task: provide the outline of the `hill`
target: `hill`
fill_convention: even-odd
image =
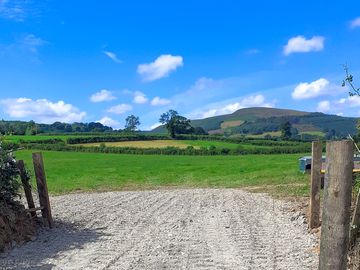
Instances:
[[[237,110],[231,114],[216,116],[208,118],[192,120],[191,122],[194,127],[201,127],[211,134],[221,134],[234,135],[238,134],[259,135],[278,135],[282,122],[289,121],[293,127],[293,133],[303,135],[335,137],[336,136],[341,137],[345,136],[349,133],[356,134],[356,126],[357,118],[338,116],[315,112],[308,112],[285,109],[256,107]],[[151,132],[158,133],[167,132],[162,125]]]

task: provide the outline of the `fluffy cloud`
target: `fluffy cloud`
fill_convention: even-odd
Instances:
[[[117,63],[122,63],[122,62],[117,56],[114,52],[106,51],[104,51],[104,54],[110,58],[112,60]]]
[[[352,21],[351,20],[350,26],[352,29],[355,28],[360,27],[360,17],[357,18]]]
[[[106,126],[109,126],[113,128],[118,129],[120,124],[119,122],[109,117],[105,117],[101,118],[101,119],[96,122],[98,122]]]
[[[301,36],[297,36],[288,40],[288,43],[284,47],[283,53],[286,55],[289,55],[293,53],[305,53],[315,51],[322,51],[324,47],[324,42],[325,38],[321,36],[315,36],[310,39],[306,39],[305,37]]]
[[[161,98],[159,97],[154,97],[151,101],[151,105],[154,106],[162,106],[170,104],[171,102],[170,100]]]
[[[179,67],[183,66],[183,57],[179,56],[165,55],[160,55],[155,61],[151,63],[147,63],[138,65],[137,69],[138,75],[139,73],[142,77],[144,81],[152,81],[168,76],[170,72],[174,71]]]
[[[96,103],[100,102],[109,101],[116,99],[115,95],[114,97],[112,93],[112,92],[105,89],[103,89],[98,92],[93,94],[90,98],[90,101]]]
[[[229,114],[241,109],[249,107],[274,107],[274,102],[267,102],[264,96],[260,94],[256,95],[246,97],[239,101],[234,103],[226,104],[218,108],[216,108],[210,109],[204,112],[200,116],[200,118],[204,118],[216,116],[218,115]]]
[[[64,101],[52,102],[46,99],[42,99],[34,100],[27,98],[18,98],[16,99],[6,99],[0,100],[0,104],[2,105],[4,112],[13,118],[20,119],[31,119],[38,122],[43,123],[52,123],[58,121],[69,123],[82,121],[86,115],[86,113],[81,111],[77,108],[70,104],[66,104]]]
[[[319,112],[325,112],[323,113],[330,111],[330,102],[326,100],[324,101],[322,101],[318,103],[317,110]]]
[[[342,98],[334,102],[335,104],[335,105],[343,107],[359,107],[360,105],[360,97],[358,96],[348,96],[350,97]]]
[[[293,99],[297,99],[298,100],[303,99],[307,99],[328,95],[335,95],[344,91],[341,87],[336,85],[332,85],[328,80],[324,78],[321,78],[317,80],[310,83],[301,83],[296,86],[293,91],[292,94]]]
[[[145,94],[139,91],[135,91],[134,93],[134,97],[133,102],[137,104],[144,104],[148,102],[148,99]]]
[[[111,113],[118,114],[122,114],[124,113],[132,110],[132,106],[127,104],[120,104],[115,106],[114,106],[108,109],[107,111]]]

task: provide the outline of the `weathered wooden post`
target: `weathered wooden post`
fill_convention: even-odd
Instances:
[[[321,234],[320,251],[319,270],[346,270],[347,264],[347,254],[349,242],[350,216],[352,185],[353,155],[353,142],[349,140],[327,142],[326,147],[326,167],[325,176],[324,199],[322,219]]]
[[[310,213],[309,228],[311,229],[316,228],[320,226],[320,201],[321,179],[322,153],[322,145],[320,141],[313,141],[312,144],[312,149],[311,172],[311,179],[310,210],[309,208]]]
[[[36,178],[39,197],[40,206],[42,207],[41,212],[42,210],[42,216],[44,220],[45,225],[51,228],[53,223],[51,212],[49,196],[48,195],[48,191],[44,167],[42,155],[41,153],[33,153],[32,155],[34,167],[35,174]]]
[[[31,209],[35,209],[35,206],[32,195],[31,186],[28,181],[28,179],[26,173],[24,162],[23,160],[18,160],[17,165],[18,168],[20,173],[20,176],[24,190],[26,199],[28,204],[28,208]],[[36,213],[35,211],[31,211],[31,215],[32,217],[36,217]]]

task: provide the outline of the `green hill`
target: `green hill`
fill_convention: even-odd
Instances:
[[[292,124],[295,133],[322,136],[330,133],[334,136],[344,137],[349,133],[356,134],[356,126],[357,118],[347,117],[343,117],[335,115],[330,115],[322,113],[298,111],[294,110],[273,108],[253,107],[238,110],[231,114],[216,116],[208,118],[192,120],[191,124],[195,127],[201,127],[210,133],[225,133],[229,135],[242,134],[254,135],[265,134],[278,134],[280,126],[283,122],[288,121]],[[165,128],[162,126],[153,130],[154,133],[161,133],[166,132]]]

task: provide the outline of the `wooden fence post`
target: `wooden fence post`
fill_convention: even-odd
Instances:
[[[42,155],[41,153],[33,153],[32,155],[34,167],[35,174],[36,178],[39,197],[40,206],[44,208],[41,209],[45,225],[51,228],[53,223],[51,212],[49,196],[48,195],[48,191],[44,167]]]
[[[311,172],[311,183],[310,206],[310,210],[309,208],[310,213],[309,228],[311,229],[316,228],[320,226],[320,201],[321,179],[322,153],[322,145],[320,141],[313,141],[312,144],[312,149]]]
[[[35,207],[35,206],[32,195],[31,186],[29,182],[28,181],[25,168],[24,161],[22,160],[18,160],[17,165],[18,168],[20,173],[20,176],[24,190],[26,199],[28,204],[28,208],[30,209],[34,209]],[[36,212],[32,211],[31,214],[32,217],[36,217]]]
[[[352,189],[353,151],[353,142],[349,140],[327,142],[326,147],[326,169],[325,176],[324,199],[321,232],[320,251],[319,270],[346,270],[347,266],[347,254],[349,243],[350,213]]]

